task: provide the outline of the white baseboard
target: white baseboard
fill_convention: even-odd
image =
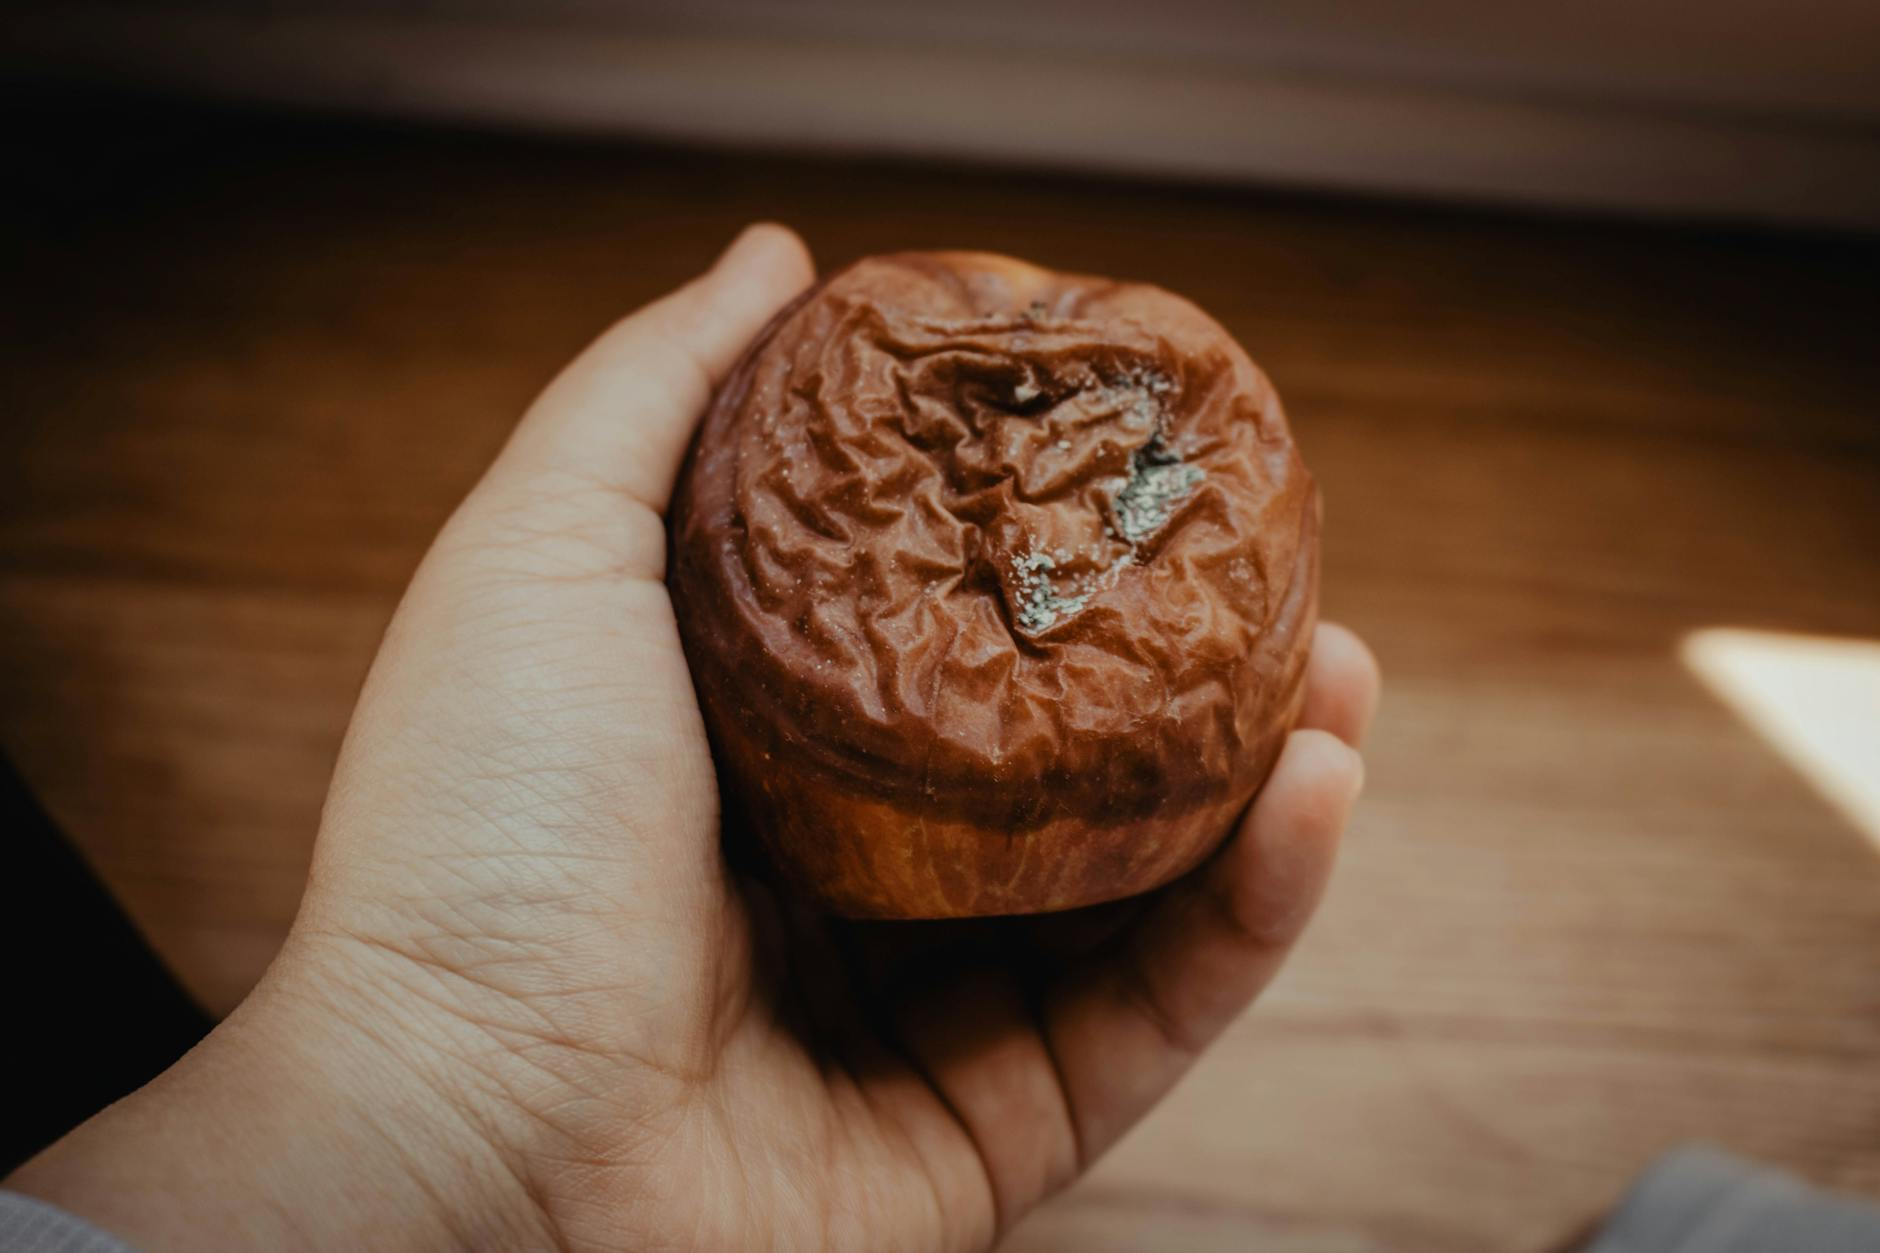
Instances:
[[[441,17],[423,12],[182,10],[70,5],[8,17],[0,69],[17,75],[174,88],[201,94],[376,113],[846,152],[939,155],[1052,167],[1241,180],[1602,210],[1875,229],[1880,226],[1880,130],[1825,117],[1760,118],[1704,109],[1599,103],[1169,58],[1067,50],[1056,55],[827,36],[770,39],[704,30]]]

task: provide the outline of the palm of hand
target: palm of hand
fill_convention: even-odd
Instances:
[[[1235,840],[1210,864],[1149,902],[1045,920],[862,928],[804,918],[724,865],[710,756],[660,573],[665,543],[658,510],[710,383],[769,314],[808,278],[800,247],[775,230],[746,236],[709,277],[624,323],[554,384],[426,561],[386,641],[347,741],[294,946],[313,966],[347,971],[332,999],[362,1016],[397,1020],[407,1062],[450,1093],[504,1159],[554,1235],[571,1247],[977,1248],[1072,1178],[1152,1104],[1276,969],[1318,897],[1358,774],[1352,750],[1375,695],[1369,655],[1346,632],[1323,630],[1315,647],[1305,722]]]

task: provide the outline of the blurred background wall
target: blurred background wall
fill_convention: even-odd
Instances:
[[[1475,0],[1160,0],[1156,3],[981,0],[706,0],[667,4],[630,0],[224,0],[190,4],[54,4],[6,16],[0,74],[15,81],[104,82],[404,116],[875,153],[963,156],[1045,167],[1152,173],[1629,211],[1872,228],[1880,226],[1880,5],[1868,0],[1539,0],[1511,5]]]

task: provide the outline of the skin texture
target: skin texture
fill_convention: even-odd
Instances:
[[[1188,301],[1150,285],[1051,271],[992,253],[913,252],[866,258],[830,276],[771,323],[717,391],[673,498],[671,594],[725,787],[796,887],[849,917],[926,918],[1041,912],[1099,903],[1155,888],[1190,869],[1221,841],[1269,773],[1298,712],[1316,612],[1318,499],[1271,384],[1226,331]]]
[[[718,380],[761,326],[813,277],[803,245],[780,227],[747,230],[706,276],[618,324],[550,386],[441,535],[413,581],[362,693],[328,799],[304,905],[283,951],[251,998],[178,1066],[28,1163],[9,1182],[156,1251],[183,1248],[980,1249],[1083,1169],[1156,1101],[1274,973],[1313,911],[1362,776],[1357,744],[1376,702],[1376,665],[1348,631],[1318,628],[1301,716],[1266,787],[1215,858],[1152,898],[1049,918],[932,924],[831,924],[736,874],[724,856],[710,754],[665,587],[663,510],[691,431]]]

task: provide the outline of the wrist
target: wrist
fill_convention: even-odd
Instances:
[[[427,1080],[427,1067],[396,1039],[365,1033],[312,973],[302,976],[284,961],[231,1018],[163,1076],[94,1118],[20,1169],[6,1184],[88,1219],[150,1253],[173,1248],[375,1249],[496,1248],[549,1245],[546,1221],[504,1154],[477,1124],[476,1112]]]

